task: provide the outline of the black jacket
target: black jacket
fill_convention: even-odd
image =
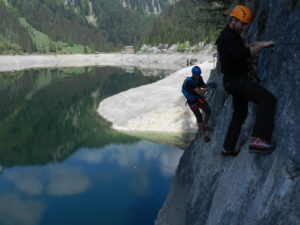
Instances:
[[[247,60],[251,55],[249,47],[246,47],[240,35],[237,33],[227,25],[225,29],[221,33],[219,37],[216,42],[221,64],[221,71],[224,75],[224,81],[225,83],[247,76],[248,72],[248,65]]]

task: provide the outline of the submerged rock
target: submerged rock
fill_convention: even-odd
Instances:
[[[263,85],[277,97],[278,103],[273,138],[277,143],[277,149],[270,155],[248,154],[248,143],[255,117],[255,108],[254,104],[249,104],[249,115],[242,129],[238,145],[241,151],[236,158],[221,158],[220,153],[232,113],[231,99],[222,88],[222,75],[215,69],[209,79],[218,83],[218,92],[210,102],[214,115],[215,130],[211,137],[212,141],[205,144],[200,138],[196,139],[184,153],[178,166],[172,187],[167,199],[156,221],[155,225],[276,225],[300,225],[300,100],[300,44],[278,45],[265,51],[265,69],[267,77]],[[251,41],[271,39],[278,43],[290,43],[300,42],[300,1],[295,1],[262,0],[260,1],[247,1],[256,3],[255,19],[248,33]]]

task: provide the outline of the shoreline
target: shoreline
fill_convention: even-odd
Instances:
[[[204,81],[208,80],[211,71],[215,66],[215,59],[211,50],[207,50],[197,54],[187,53],[183,54],[179,53],[160,53],[152,54],[130,53],[83,54],[67,55],[29,55],[25,56],[17,55],[0,55],[0,72],[17,71],[32,68],[47,68],[70,67],[101,66],[134,67],[143,70],[152,69],[176,71],[165,78],[151,84],[131,89],[108,98],[99,103],[97,111],[101,116],[112,123],[112,128],[121,131],[152,131],[173,132],[196,133],[198,129],[193,114],[185,104],[185,100],[181,93],[181,85],[186,76],[190,76],[192,66],[187,66],[187,59],[194,59],[195,65],[199,65],[202,68]],[[118,109],[111,105],[118,105]],[[118,104],[115,104],[117,100]]]
[[[0,55],[0,72],[16,71],[34,68],[80,67],[91,66],[122,66],[120,67],[132,66],[143,69],[166,69],[179,70],[187,66],[187,59],[196,59],[195,63],[198,64],[208,60],[212,58],[213,50],[206,50],[199,53],[114,53],[92,54],[83,54],[61,55]]]

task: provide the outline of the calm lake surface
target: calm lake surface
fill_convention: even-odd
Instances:
[[[95,111],[100,101],[105,98],[131,88],[154,82],[165,75],[151,76],[151,72],[147,71],[147,76],[137,69],[133,69],[129,72],[121,68],[105,67],[89,67],[91,68],[61,69],[49,69],[29,70],[10,73],[0,73],[0,225],[7,225],[148,225],[152,225],[169,191],[174,173],[183,151],[178,148],[148,141],[114,131],[109,129],[109,124],[98,116]]]

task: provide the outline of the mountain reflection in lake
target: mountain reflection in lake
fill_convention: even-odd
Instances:
[[[141,140],[137,138],[113,131],[109,129],[109,124],[96,115],[95,110],[101,100],[107,97],[128,89],[153,82],[161,78],[157,76],[143,76],[142,72],[136,69],[126,70],[121,68],[104,67],[92,68],[27,70],[13,73],[0,73],[0,209],[0,224],[7,225],[14,224],[35,225],[58,224],[71,225],[115,224],[130,225],[139,224],[147,225],[154,224],[154,220],[165,198],[182,151],[174,147]]]

